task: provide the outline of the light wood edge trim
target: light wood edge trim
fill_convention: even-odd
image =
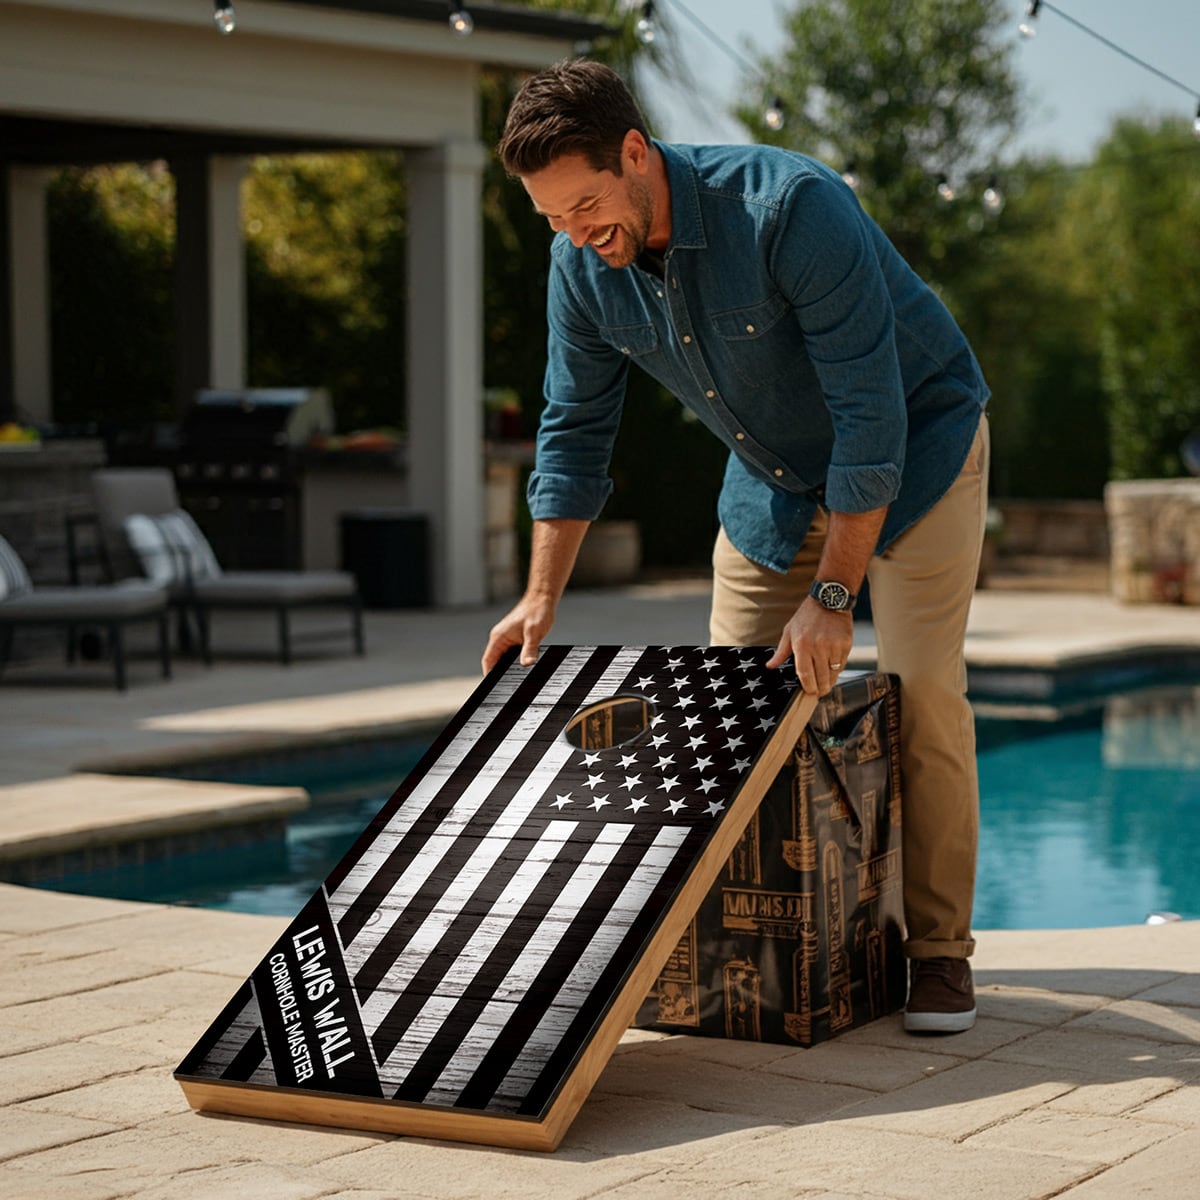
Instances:
[[[453,1110],[437,1111],[428,1106],[401,1105],[393,1101],[377,1101],[223,1083],[178,1079],[189,1105],[198,1112],[226,1114],[278,1121],[285,1121],[498,1146],[505,1148],[550,1151],[558,1144],[550,1140],[544,1123],[521,1117],[497,1117]]]
[[[592,1089],[667,960],[810,719],[819,699],[814,695],[799,692],[792,699],[670,910],[666,913],[648,947],[571,1072],[543,1120],[495,1116],[418,1106],[180,1078],[179,1082],[191,1107],[200,1112],[213,1112],[483,1144],[548,1152],[556,1149]]]

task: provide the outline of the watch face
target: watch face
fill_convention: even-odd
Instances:
[[[820,587],[817,599],[826,608],[839,611],[844,610],[850,606],[851,596],[847,588],[842,584],[835,582],[825,582]]]

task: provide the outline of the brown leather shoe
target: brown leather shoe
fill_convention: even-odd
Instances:
[[[940,957],[911,962],[910,988],[904,1019],[904,1030],[916,1033],[954,1033],[969,1030],[975,1024],[976,1014],[972,973],[968,960]]]

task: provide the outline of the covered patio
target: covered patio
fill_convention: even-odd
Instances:
[[[396,398],[409,434],[407,504],[428,517],[433,544],[432,583],[435,604],[476,604],[486,599],[481,330],[482,262],[480,190],[487,149],[479,140],[478,75],[485,65],[531,71],[570,54],[605,31],[602,23],[576,16],[493,4],[448,5],[437,0],[236,0],[237,30],[229,37],[218,33],[209,0],[0,0],[0,419],[47,425],[54,420],[45,188],[56,167],[165,159],[176,183],[174,404],[181,414],[200,388],[239,390],[256,384],[247,377],[245,257],[242,244],[240,185],[249,157],[273,153],[379,147],[402,148],[409,175],[408,291],[421,302],[408,305],[406,396]],[[447,22],[452,7],[470,9],[475,32],[458,37]]]

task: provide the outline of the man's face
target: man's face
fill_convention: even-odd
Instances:
[[[566,232],[576,247],[590,246],[610,268],[624,268],[632,264],[646,247],[654,216],[651,188],[645,178],[627,160],[622,175],[618,176],[607,170],[596,171],[582,155],[571,154],[560,157],[542,170],[521,179],[537,211],[546,217],[553,230]]]

